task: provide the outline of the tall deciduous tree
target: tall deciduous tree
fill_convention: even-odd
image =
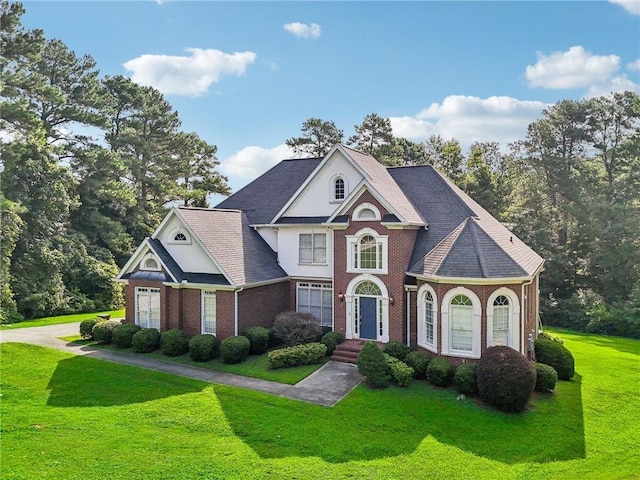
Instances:
[[[432,165],[459,186],[462,184],[463,172],[462,168],[464,160],[461,147],[458,141],[454,139],[446,141],[439,135],[433,134],[425,143],[425,149],[428,164]]]
[[[285,141],[288,146],[293,149],[294,153],[315,157],[323,157],[335,145],[343,142],[344,135],[342,130],[338,129],[333,121],[326,121],[313,117],[306,120],[301,127],[302,136],[298,137],[293,137]]]

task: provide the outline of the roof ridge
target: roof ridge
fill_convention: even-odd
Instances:
[[[526,274],[529,274],[516,259],[500,245],[492,235],[484,229],[480,223],[474,218],[473,221],[477,228],[479,228],[489,240],[515,264],[521,270]],[[513,244],[513,236],[515,236],[510,230],[509,232],[511,236],[510,240]],[[501,223],[494,217],[492,217],[499,223]],[[481,262],[481,269],[483,269],[483,265]]]

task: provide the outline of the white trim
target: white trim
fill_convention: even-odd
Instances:
[[[418,291],[416,300],[417,306],[417,344],[421,347],[435,353],[438,352],[439,325],[438,316],[439,309],[438,306],[438,298],[434,288],[427,284],[423,284]],[[425,297],[427,292],[431,293],[433,299],[433,303],[432,307],[433,311],[433,343],[430,344],[426,342],[425,324]]]
[[[144,328],[156,328],[160,331],[162,315],[162,311],[161,292],[159,288],[151,287],[135,287],[134,294],[134,323]],[[157,293],[158,309],[158,315],[157,324],[151,324],[151,320],[149,317],[144,325],[141,325],[139,315],[140,308],[139,300],[142,293],[147,299],[147,313],[151,316],[152,293],[154,297]]]
[[[442,347],[442,354],[451,356],[469,358],[480,358],[481,354],[482,305],[477,295],[472,291],[463,287],[457,287],[448,291],[444,296],[441,303]],[[473,325],[472,350],[471,352],[455,350],[451,349],[450,328],[450,304],[452,299],[458,295],[465,295],[472,301],[473,309],[473,315],[472,319]]]
[[[369,228],[364,228],[351,235],[346,235],[347,259],[347,273],[365,273],[388,274],[389,263],[388,258],[388,251],[389,247],[388,242],[388,235],[381,235],[373,229]],[[366,235],[369,235],[373,237],[378,245],[378,247],[382,249],[382,268],[368,269],[360,268],[356,268],[354,264],[354,258],[353,254],[354,246],[358,244],[361,238]]]
[[[297,281],[296,284],[295,295],[296,295],[295,299],[296,311],[306,313],[311,313],[311,290],[320,290],[320,307],[321,315],[322,317],[325,311],[324,302],[324,293],[329,292],[331,300],[331,307],[330,324],[328,325],[323,323],[324,318],[319,318],[319,326],[330,326],[333,331],[334,325],[334,320],[335,316],[334,312],[333,291],[333,285],[325,282],[301,281]],[[309,291],[309,310],[300,310],[300,288]]]
[[[192,243],[191,236],[187,230],[182,226],[178,226],[174,228],[169,233],[169,238],[167,241],[168,244],[183,245],[191,245]],[[186,240],[176,240],[175,238],[179,233],[185,236]]]
[[[370,203],[365,202],[357,206],[354,210],[352,216],[353,221],[381,221],[381,214],[378,208],[374,205]],[[360,213],[366,209],[371,210],[374,214],[374,218],[360,218]]]
[[[348,197],[349,193],[349,188],[348,179],[343,173],[338,173],[333,175],[329,183],[330,193],[329,197],[330,199],[330,203],[341,203]],[[343,198],[336,198],[336,183],[340,178],[343,182],[344,189],[343,192]]]
[[[404,272],[409,276],[414,277],[417,279],[434,283],[460,284],[481,285],[491,285],[514,284],[518,285],[522,283],[533,279],[535,277],[520,277],[484,278],[462,277],[451,277],[433,276],[421,275],[410,272]]]
[[[328,247],[327,249],[328,242],[327,235],[327,231],[323,229],[323,231],[317,232],[313,230],[309,231],[302,231],[298,232],[298,265],[328,265]],[[311,261],[305,261],[307,262],[301,260],[301,249],[302,245],[301,238],[302,235],[307,235],[311,236]],[[324,261],[315,261],[315,248],[316,250],[315,241],[315,235],[322,235],[324,238]]]
[[[149,251],[154,252],[149,242],[149,238],[145,238],[141,243],[122,269],[121,269],[116,278],[117,281],[121,281],[123,275],[132,271],[141,261],[143,256],[147,254]],[[161,259],[157,256],[156,259],[160,264],[164,270],[171,278],[175,283],[177,280]]]
[[[148,251],[143,257],[139,263],[139,269],[145,271],[153,271],[158,272],[162,271],[162,264],[156,256],[152,251]],[[155,263],[155,267],[148,266],[149,261],[153,261]]]
[[[522,351],[524,346],[520,343],[520,303],[517,294],[512,290],[506,287],[502,287],[494,291],[488,298],[486,306],[487,330],[487,336],[486,341],[488,347],[494,346],[493,335],[493,330],[494,302],[498,296],[505,296],[509,301],[509,331],[508,346],[522,353],[527,353]]]
[[[357,286],[362,282],[369,281],[375,284],[381,290],[381,295],[378,299],[378,308],[381,312],[382,330],[380,334],[380,329],[376,326],[377,341],[385,343],[389,341],[389,297],[388,290],[384,282],[374,275],[367,273],[353,278],[349,283],[347,287],[345,296],[346,308],[346,329],[345,336],[347,339],[360,338],[356,332],[355,321],[356,323],[355,304],[356,295],[354,293]]]

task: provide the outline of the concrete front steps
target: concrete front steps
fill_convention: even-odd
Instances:
[[[337,346],[330,360],[346,363],[357,364],[357,358],[367,340],[353,339],[348,339]],[[382,345],[378,343],[378,346],[382,348]]]

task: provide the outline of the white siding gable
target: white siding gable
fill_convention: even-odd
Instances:
[[[330,216],[339,207],[341,202],[334,202],[333,197],[334,182],[339,174],[345,181],[345,198],[359,185],[363,178],[360,172],[337,148],[331,156],[324,162],[322,166],[292,204],[286,209],[282,216],[301,217]]]
[[[322,278],[331,279],[333,272],[333,231],[327,228],[316,226],[301,226],[297,227],[281,227],[278,232],[278,251],[279,263],[283,270],[290,276],[306,278]],[[300,263],[299,258],[299,242],[300,234],[324,234],[326,235],[326,262],[314,264],[306,263]]]

